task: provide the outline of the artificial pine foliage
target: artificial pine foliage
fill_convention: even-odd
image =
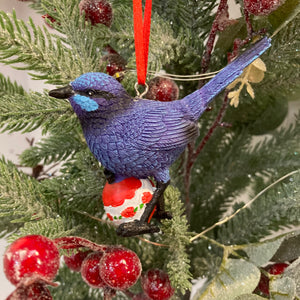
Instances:
[[[103,245],[122,245],[138,254],[144,272],[153,269],[160,269],[167,273],[175,293],[172,299],[189,299],[192,285],[200,276],[206,278],[206,283],[195,291],[193,299],[242,300],[267,298],[257,288],[261,273],[268,275],[263,267],[271,262],[286,262],[289,266],[282,274],[270,277],[269,299],[300,299],[299,281],[300,205],[300,113],[296,111],[295,122],[286,128],[278,128],[287,115],[288,101],[299,98],[300,0],[287,0],[275,10],[256,16],[245,10],[242,0],[235,1],[240,7],[242,16],[235,20],[229,19],[227,0],[171,0],[163,1],[153,0],[148,72],[148,82],[159,70],[178,75],[188,75],[218,71],[259,37],[265,35],[272,37],[272,46],[261,58],[262,62],[245,72],[242,79],[216,98],[211,109],[203,114],[199,121],[200,134],[173,166],[171,172],[172,184],[165,192],[166,207],[174,217],[160,222],[161,233],[121,239],[116,233],[114,226],[106,220],[101,195],[105,182],[102,168],[88,149],[79,123],[68,102],[50,97],[47,90],[42,93],[24,90],[21,85],[0,73],[0,125],[3,132],[28,132],[40,128],[45,135],[41,141],[31,146],[20,155],[20,166],[35,168],[36,166],[53,167],[51,176],[26,174],[20,168],[4,158],[0,158],[0,233],[11,242],[22,236],[39,233],[52,239],[75,236]],[[65,85],[83,73],[103,70],[103,58],[111,48],[127,62],[126,71],[122,76],[122,84],[134,97],[136,80],[132,9],[132,0],[110,0],[113,11],[111,28],[101,24],[92,25],[78,7],[80,0],[33,0],[23,5],[30,5],[38,14],[52,16],[44,20],[53,27],[35,25],[31,19],[21,21],[15,13],[0,12],[0,63],[27,71],[33,79],[60,86]],[[89,288],[79,275],[62,266],[56,278],[62,285],[50,288],[53,299],[108,299],[103,290]],[[194,77],[191,81],[177,81],[181,98],[202,86],[204,81]],[[139,281],[127,291],[118,291],[114,299],[130,299],[143,292]],[[269,134],[263,141],[255,144],[255,135]],[[228,104],[234,98],[235,106]]]

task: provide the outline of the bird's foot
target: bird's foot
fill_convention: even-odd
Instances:
[[[166,219],[170,219],[169,220],[173,218],[172,214],[170,212],[162,210],[157,210],[159,211],[156,211],[153,217],[158,220]]]
[[[156,225],[151,225],[148,223],[136,220],[134,221],[120,224],[117,229],[116,232],[119,236],[125,237],[129,237],[144,234],[148,233],[152,233],[159,232],[160,231],[159,227],[155,226]]]
[[[109,170],[108,169],[104,169],[104,173],[105,177],[109,184],[111,184],[115,182],[115,174]]]

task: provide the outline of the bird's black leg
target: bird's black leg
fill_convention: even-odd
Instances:
[[[155,218],[159,220],[166,219],[172,219],[172,214],[169,212],[165,210],[165,207],[164,194],[162,194],[157,204],[155,212],[153,216],[153,218]]]
[[[109,184],[111,184],[115,182],[115,174],[109,170],[105,168],[104,170],[104,174],[106,178],[106,180],[107,180]]]
[[[161,230],[157,226],[149,224],[148,221],[155,207],[159,202],[162,197],[163,200],[163,195],[165,190],[169,184],[169,180],[167,183],[159,182],[157,182],[157,189],[156,189],[150,202],[146,204],[145,210],[140,219],[141,220],[136,220],[132,222],[122,223],[124,224],[119,225],[119,226],[116,231],[118,235],[125,237],[134,236],[142,234],[149,233],[159,232]]]

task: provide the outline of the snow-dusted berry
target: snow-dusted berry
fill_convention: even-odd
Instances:
[[[112,247],[106,252],[100,262],[100,274],[103,279],[107,285],[114,289],[119,290],[125,290],[134,285],[140,276],[142,268],[141,263],[136,253],[128,249],[120,247]]]
[[[100,265],[100,261],[103,256],[103,252],[91,252],[83,261],[81,267],[81,275],[84,281],[90,286],[94,288],[102,288],[106,286],[106,285],[101,276],[100,275],[99,269]]]
[[[29,236],[21,237],[12,243],[5,253],[3,262],[5,275],[12,284],[17,285],[22,279],[30,277],[35,277],[47,280],[48,281],[52,281],[56,275],[59,268],[59,252],[55,243],[48,238],[40,235],[27,235]]]
[[[244,6],[246,10],[252,14],[257,16],[262,15],[267,15],[271,13],[271,12],[275,10],[281,5],[282,5],[285,0],[244,0]]]
[[[153,100],[156,100],[166,102],[170,101],[177,100],[179,95],[179,89],[177,85],[173,80],[165,78],[160,77],[156,77],[152,79],[148,82],[149,89],[145,97],[145,98]]]
[[[108,26],[106,27],[110,27],[112,22],[112,15],[113,17],[111,4],[105,0],[82,0],[79,4],[80,12],[84,11],[86,19],[90,20],[91,24],[93,25],[98,24],[102,24]]]
[[[83,261],[92,251],[78,251],[77,253],[73,254],[70,256],[64,256],[64,259],[65,263],[68,267],[70,269],[76,272],[80,272],[82,263]]]
[[[143,289],[145,293],[150,299],[155,300],[165,300],[170,299],[173,294],[174,294],[174,290],[171,285],[170,282],[168,275],[163,271],[159,269],[153,269],[149,270],[141,276],[141,284]]]
[[[5,299],[7,300],[51,300],[53,299],[49,290],[46,286],[46,284],[39,282],[35,282],[27,286],[22,285],[20,286]]]

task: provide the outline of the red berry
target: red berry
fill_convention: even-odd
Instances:
[[[163,101],[165,102],[170,101],[177,100],[179,95],[179,89],[176,83],[173,81],[169,79],[160,77],[156,77],[152,79],[148,82],[149,90],[145,96],[145,98],[154,100]]]
[[[149,300],[150,298],[144,293],[138,293],[140,294],[135,294],[137,295],[132,296],[132,300]]]
[[[262,15],[267,15],[271,13],[272,11],[276,10],[279,6],[283,4],[285,0],[244,0],[244,6],[246,10],[252,14],[257,16]]]
[[[44,283],[36,282],[28,286],[23,286],[23,285],[19,287],[11,294],[5,299],[8,300],[29,300],[27,299],[34,300],[51,300],[53,299],[49,290]]]
[[[149,270],[144,274],[143,274],[141,278],[141,282],[142,288],[149,298],[155,300],[166,300],[170,298],[171,298],[174,293],[174,290],[171,285],[170,282],[168,275],[164,271],[157,269],[151,269],[153,270]]]
[[[53,28],[47,21],[46,23],[46,20],[48,20],[52,23],[55,23],[56,21],[57,20],[48,14],[46,14],[41,16],[43,17],[41,18],[45,19],[45,22],[47,26],[50,26],[48,27]]]
[[[90,286],[94,288],[102,288],[106,286],[101,276],[100,275],[99,269],[100,265],[100,261],[103,256],[103,252],[91,252],[83,261],[81,267],[81,275],[84,281]]]
[[[100,265],[100,274],[103,279],[107,285],[114,289],[121,290],[125,290],[135,284],[139,277],[141,273],[141,263],[137,255],[131,250],[119,247],[113,247],[107,250],[107,251],[101,260]]]
[[[285,263],[276,263],[272,265],[270,265],[264,268],[268,273],[274,275],[278,275],[284,272],[284,271],[289,265]],[[263,293],[267,295],[269,295],[269,278],[263,274],[261,274],[261,276],[260,281],[258,285],[258,289]]]
[[[49,281],[53,280],[56,275],[59,268],[59,252],[54,242],[48,238],[40,235],[29,235],[21,238],[12,243],[5,253],[3,262],[5,275],[12,284],[16,285],[25,277],[36,276]]]
[[[70,256],[64,256],[64,260],[69,269],[70,269],[76,272],[80,272],[82,263],[85,258],[92,252],[90,251],[78,251],[77,253]]]
[[[102,24],[107,25],[105,26],[110,27],[112,22],[112,8],[110,4],[105,0],[82,0],[79,4],[80,12],[84,11],[86,19],[90,20],[91,24],[94,25],[99,23]]]
[[[101,61],[105,63],[106,65],[106,73],[110,75],[110,76],[114,76],[116,73],[124,71],[127,63],[125,59],[120,55],[116,53],[112,54],[108,54],[102,57]]]

